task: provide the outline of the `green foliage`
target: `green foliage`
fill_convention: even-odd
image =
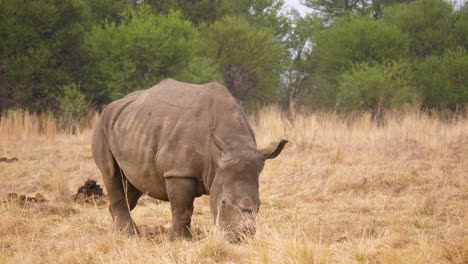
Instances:
[[[336,95],[337,77],[346,71],[350,70],[353,65],[361,62],[376,63],[382,63],[388,60],[395,60],[405,57],[408,51],[408,40],[407,36],[403,34],[394,26],[385,24],[380,21],[365,17],[358,17],[352,16],[338,19],[332,27],[323,31],[316,36],[316,50],[320,64],[319,75],[322,82],[321,89],[327,89],[327,92],[318,92],[327,95],[327,103],[332,107]]]
[[[223,82],[223,79],[219,71],[219,65],[215,63],[212,59],[199,56],[195,56],[189,63],[186,68],[176,75],[175,79],[182,81],[191,83],[202,84],[214,81]]]
[[[329,22],[348,13],[352,13],[364,15],[366,14],[366,6],[360,5],[361,1],[362,0],[306,0],[305,3],[309,8],[316,10],[319,14],[325,21]]]
[[[317,36],[316,41],[316,46],[322,69],[323,72],[336,76],[336,74],[344,71],[348,69],[354,64],[360,62],[377,62],[381,63],[389,59],[397,59],[406,55],[408,50],[408,40],[406,36],[400,32],[397,28],[369,18],[363,17],[349,17],[338,20],[334,25],[333,28],[326,30]]]
[[[164,78],[175,78],[184,82],[202,83],[217,81],[225,84],[236,98],[248,106],[277,100],[307,104],[317,108],[334,108],[338,99],[341,110],[372,109],[377,112],[388,107],[397,107],[412,98],[414,91],[409,83],[416,87],[424,107],[455,110],[467,104],[468,5],[453,7],[444,0],[304,0],[305,5],[321,12],[302,17],[296,12],[283,13],[284,0],[199,0],[195,1],[155,0],[0,0],[0,111],[14,107],[20,107],[35,111],[53,110],[70,119],[80,119],[77,111],[85,111],[89,102],[99,107],[134,90],[148,88]],[[414,78],[409,66],[416,73]]]
[[[451,49],[444,52],[441,56],[433,55],[426,58],[417,65],[417,69],[416,82],[423,97],[423,106],[431,108],[443,109],[448,108],[454,110],[459,109],[468,103],[468,52],[460,47]]]
[[[148,0],[144,1],[152,6],[157,13],[167,13],[172,10],[180,10],[185,17],[197,25],[203,23],[211,24],[222,19],[227,16],[241,16],[250,23],[262,27],[267,27],[273,30],[276,35],[283,35],[285,31],[286,18],[279,14],[284,4],[284,0],[229,0],[217,1],[209,0],[187,1],[165,0]]]
[[[2,96],[0,100],[1,108],[16,106],[22,106],[37,110],[55,106],[59,86],[69,82],[79,74],[79,51],[85,30],[89,27],[89,15],[88,10],[82,2],[78,1],[46,0],[20,1],[14,0],[0,0],[0,38],[0,92]]]
[[[450,31],[450,35],[449,37],[451,41],[451,47],[455,47],[459,46],[465,48],[463,49],[468,50],[468,2],[465,5],[453,13],[449,20]]]
[[[407,5],[395,5],[384,10],[384,19],[386,23],[397,26],[400,30],[408,35],[410,39],[410,51],[412,57],[421,58],[433,54],[441,54],[445,48],[450,47],[451,33],[449,19],[452,13],[452,6],[443,0],[419,0]]]
[[[416,83],[422,96],[423,107],[442,109],[447,108],[455,110],[463,106],[468,101],[468,81],[466,77],[468,70],[467,44],[468,40],[468,5],[454,11],[451,5],[442,0],[418,0],[411,4],[400,6],[394,6],[385,10],[384,17],[385,22],[395,25],[410,37],[410,56],[415,59],[416,77]]]
[[[219,67],[225,83],[227,87],[236,98],[241,101],[254,100],[260,101],[265,99],[274,94],[279,82],[280,59],[282,54],[282,47],[274,37],[270,30],[255,27],[249,24],[246,20],[241,17],[226,17],[220,21],[215,22],[208,30],[206,35],[209,45],[208,49],[212,57],[219,63]]]
[[[383,64],[370,64],[366,62],[357,64],[349,71],[341,75],[339,79],[338,96],[338,104],[340,108],[347,111],[360,110],[369,110],[375,113],[381,112],[385,109],[399,107],[406,103],[414,102],[416,89],[411,86],[413,75],[410,64],[406,62],[390,61]]]
[[[384,7],[394,4],[409,3],[415,0],[305,0],[305,5],[314,10],[318,13],[318,15],[328,23],[332,22],[337,18],[343,16],[347,14],[355,14],[363,16],[371,16],[375,18],[380,18],[382,15],[382,11]]]
[[[286,24],[287,22],[285,17],[280,15],[281,10],[284,5],[284,0],[228,0],[223,2],[220,8],[220,19],[225,16],[241,16],[248,21],[251,25],[255,25],[256,27],[267,28],[271,30],[274,34],[280,38],[285,34],[287,29]]]
[[[322,26],[319,19],[310,15],[302,17],[296,12],[292,12],[292,25],[287,36],[286,46],[288,54],[286,61],[287,68],[284,74],[284,78],[286,82],[282,90],[282,99],[283,103],[291,104],[297,101],[303,103],[304,95],[306,95],[310,92],[318,66],[317,60],[313,55],[313,36],[316,31],[320,30]]]
[[[96,26],[86,35],[84,48],[86,57],[88,59],[87,70],[88,79],[85,83],[87,96],[93,98],[98,104],[105,103],[120,97],[132,91],[150,87],[163,78],[175,76],[188,66],[194,57],[197,50],[196,44],[197,32],[191,23],[183,19],[179,12],[172,12],[167,15],[154,15],[149,5],[141,5],[136,9],[127,11],[123,16],[121,25],[117,26],[113,23],[106,23],[104,27]]]
[[[219,7],[224,1],[201,0],[195,1],[188,1],[166,0],[146,0],[145,3],[151,5],[156,13],[161,14],[166,14],[170,12],[176,10],[181,12],[184,17],[196,24],[204,22],[211,22],[215,20],[218,16],[218,11]]]
[[[69,128],[73,131],[83,125],[87,121],[89,104],[81,90],[80,86],[75,84],[70,84],[62,87],[62,95],[58,98],[59,104],[59,119],[60,125],[64,128]]]
[[[84,0],[90,11],[91,16],[94,23],[99,23],[107,21],[112,21],[116,22],[120,20],[120,15],[125,9],[129,5],[126,0]]]

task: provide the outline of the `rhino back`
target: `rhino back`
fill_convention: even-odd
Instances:
[[[166,177],[188,177],[196,179],[200,183],[199,195],[207,193],[206,183],[210,168],[209,162],[211,153],[210,134],[211,128],[216,127],[219,134],[225,137],[234,134],[244,137],[247,143],[255,145],[255,140],[252,131],[236,101],[224,87],[218,84],[194,85],[170,80],[166,80],[147,90],[135,92],[109,105],[102,114],[103,127],[110,149],[116,161],[130,182],[141,191],[159,199],[166,200],[167,196],[164,182]]]

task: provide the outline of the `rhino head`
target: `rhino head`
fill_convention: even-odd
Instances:
[[[213,182],[210,191],[210,205],[214,220],[215,225],[226,235],[230,241],[238,241],[247,236],[253,236],[256,231],[256,216],[259,211],[260,206],[259,187],[259,176],[264,166],[265,160],[277,158],[288,141],[284,139],[263,149],[257,149],[249,145],[244,146],[234,143],[235,140],[225,142],[215,135],[213,130],[212,137],[213,141],[221,153],[220,157],[217,162],[217,168]]]

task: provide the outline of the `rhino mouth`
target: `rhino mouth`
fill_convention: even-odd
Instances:
[[[227,230],[223,233],[224,237],[231,243],[246,243],[253,238],[256,232],[255,229],[245,228],[236,228],[238,229]]]
[[[237,223],[233,225],[227,225],[225,226],[221,224],[221,208],[218,207],[215,223],[216,228],[220,231],[222,236],[226,238],[230,243],[246,243],[249,239],[253,238],[256,232],[255,218],[255,214],[251,213],[246,217],[246,213],[242,213],[242,210],[236,206],[243,219]]]

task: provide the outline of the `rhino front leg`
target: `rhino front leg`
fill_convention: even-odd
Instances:
[[[172,218],[172,228],[170,234],[170,241],[179,238],[192,238],[191,229],[191,219],[194,207],[193,208],[194,197],[195,199],[196,184],[194,180],[189,178],[166,178],[166,185],[169,201],[171,206]]]

